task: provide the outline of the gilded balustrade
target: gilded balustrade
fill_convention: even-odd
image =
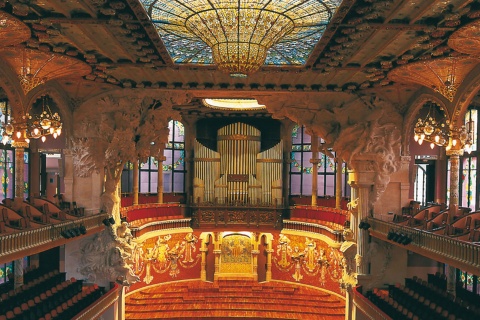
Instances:
[[[140,236],[149,232],[160,230],[169,230],[181,228],[189,228],[191,223],[191,218],[183,218],[185,219],[162,220],[154,221],[146,223],[138,227],[131,228],[132,235],[136,238]]]
[[[314,223],[299,221],[283,220],[283,230],[291,230],[309,232],[324,235],[328,237],[337,242],[343,241],[342,235],[342,231],[334,230],[323,225]]]
[[[61,232],[66,229],[73,228],[84,224],[88,234],[94,231],[99,231],[104,228],[102,221],[105,217],[104,213],[94,215],[83,217],[73,220],[69,220],[33,229],[24,230],[13,233],[5,234],[0,235],[0,263],[6,262],[52,248],[62,244],[68,240],[61,236]]]
[[[463,270],[467,272],[477,274],[480,267],[480,245],[477,243],[473,243],[454,239],[448,236],[431,233],[416,229],[387,222],[372,218],[368,218],[368,222],[371,226],[370,231],[371,235],[383,240],[387,240],[387,234],[392,230],[409,236],[413,241],[405,247],[409,250]]]

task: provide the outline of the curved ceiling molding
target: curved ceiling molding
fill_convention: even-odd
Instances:
[[[34,88],[50,80],[59,78],[74,77],[81,77],[91,73],[91,67],[83,61],[67,56],[56,53],[44,52],[25,48],[21,49],[17,47],[8,47],[0,50],[0,57],[5,59],[12,67],[19,78],[24,94],[26,94]]]
[[[440,59],[421,61],[405,65],[392,70],[388,75],[389,79],[396,82],[409,84],[414,83],[419,84],[432,89],[441,94],[450,101],[453,101],[457,90],[469,72],[475,67],[478,62],[477,58],[467,57],[450,57]]]
[[[0,47],[6,47],[19,44],[29,39],[31,35],[31,32],[27,25],[18,19],[11,15],[0,10]]]
[[[453,49],[459,52],[466,54],[478,55],[480,48],[480,20],[477,20],[469,24],[468,24],[454,32],[450,37],[448,41],[448,45]]]
[[[205,106],[214,109],[218,109],[232,111],[245,111],[262,110],[266,108],[265,105],[258,104],[257,100],[253,99],[203,99],[202,102]]]

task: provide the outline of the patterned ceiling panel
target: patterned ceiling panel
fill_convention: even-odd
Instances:
[[[295,28],[269,49],[265,63],[267,65],[303,65],[322,36],[329,22],[342,0],[276,0],[272,1],[262,0],[240,0],[240,7],[249,7],[257,10],[257,19],[268,12],[275,12],[292,20]],[[237,7],[238,1],[219,0],[215,1],[197,0],[192,1],[180,0],[169,1],[161,0],[140,0],[145,10],[163,41],[173,61],[178,64],[213,64],[212,52],[209,46],[193,33],[187,26],[187,20],[200,11],[211,11],[218,15],[221,9],[216,9],[211,6],[228,10]]]

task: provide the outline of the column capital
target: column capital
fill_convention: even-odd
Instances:
[[[321,161],[322,160],[317,158],[313,158],[309,160],[311,162],[309,163],[316,164],[318,165]]]
[[[446,151],[446,155],[451,157],[454,156],[463,156],[464,152],[464,150],[462,149],[449,149],[451,150]]]
[[[166,156],[162,155],[163,156],[157,156],[156,158],[158,162],[161,162],[166,161]]]

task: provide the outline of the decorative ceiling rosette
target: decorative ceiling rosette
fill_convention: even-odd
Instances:
[[[59,78],[72,77],[81,77],[91,73],[91,67],[83,61],[57,53],[45,52],[25,48],[15,47],[8,47],[0,50],[0,57],[6,60],[12,67],[19,78],[24,94],[26,94],[36,87],[50,80]]]
[[[480,20],[478,20],[468,24],[454,32],[450,37],[448,41],[448,45],[453,49],[461,53],[479,56],[480,52]]]
[[[441,94],[450,101],[453,101],[457,90],[469,72],[477,65],[478,61],[476,58],[459,56],[432,60],[422,61],[407,64],[392,70],[388,75],[389,79],[396,82],[408,84],[415,83],[428,87]]]

